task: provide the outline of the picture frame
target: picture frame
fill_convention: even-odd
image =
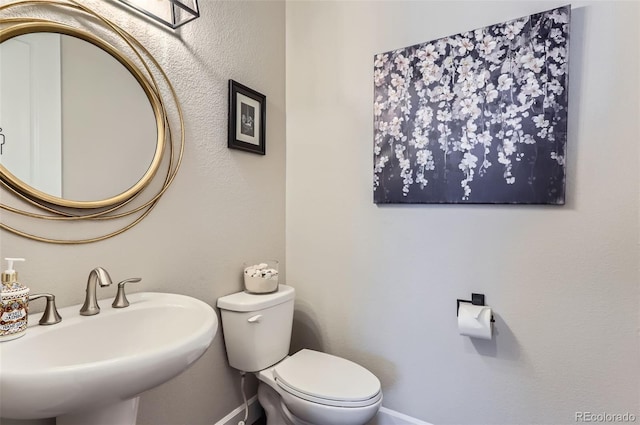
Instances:
[[[229,81],[229,106],[228,129],[228,148],[237,149],[262,155],[266,155],[266,96],[231,79]]]

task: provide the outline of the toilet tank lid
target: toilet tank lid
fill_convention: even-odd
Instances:
[[[217,307],[223,310],[242,312],[249,312],[256,311],[268,308],[285,302],[294,299],[295,291],[293,287],[285,285],[278,285],[278,290],[272,293],[264,294],[252,294],[244,291],[235,293],[219,298],[217,302]]]

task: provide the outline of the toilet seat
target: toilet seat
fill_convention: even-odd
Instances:
[[[318,352],[313,350],[304,349],[276,365],[273,369],[273,375],[278,386],[288,393],[305,400],[315,403],[337,407],[365,407],[378,403],[382,397],[380,382],[375,375],[360,365],[345,359],[325,353]]]

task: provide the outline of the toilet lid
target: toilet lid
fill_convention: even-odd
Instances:
[[[364,406],[376,403],[381,396],[380,382],[375,375],[363,367],[353,362],[336,356],[307,349],[304,349],[283,361],[274,368],[274,375],[279,386],[289,392],[307,400],[324,404],[336,406]]]

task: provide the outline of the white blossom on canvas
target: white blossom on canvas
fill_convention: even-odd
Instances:
[[[379,203],[499,203],[564,204],[567,130],[568,82],[568,49],[570,5],[538,14],[389,52],[375,55],[374,63],[374,202]]]

